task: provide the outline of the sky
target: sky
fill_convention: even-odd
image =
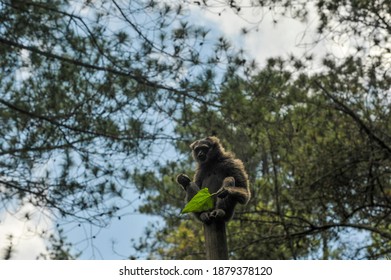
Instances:
[[[307,52],[314,52],[320,54],[330,51],[338,56],[345,56],[349,51],[349,46],[345,44],[331,44],[327,40],[316,46],[307,44],[314,41],[317,18],[316,13],[310,14],[307,22],[301,23],[288,17],[278,18],[278,24],[274,24],[275,15],[267,10],[242,9],[241,16],[236,15],[231,9],[205,11],[200,9],[196,6],[192,6],[189,16],[199,24],[207,27],[217,33],[221,33],[233,42],[238,48],[242,48],[261,66],[265,64],[267,57],[286,56],[293,54],[299,56],[303,55]],[[65,226],[65,234],[70,242],[74,243],[76,250],[82,253],[79,259],[124,259],[135,253],[132,248],[131,238],[137,240],[144,232],[144,228],[150,223],[159,224],[159,218],[134,213],[133,209],[125,209],[125,214],[120,219],[114,219],[107,228],[99,228],[87,225],[80,225],[71,222]],[[55,232],[56,222],[50,219],[50,215],[41,210],[34,209],[27,204],[15,213],[0,211],[0,249],[9,244],[8,235],[13,234],[12,240],[15,250],[14,259],[35,259],[39,253],[45,252],[46,248],[44,241],[38,237],[37,233],[49,234]],[[257,29],[244,36],[242,32],[242,28],[254,28],[254,22],[259,22]],[[28,221],[23,218],[26,212],[34,212],[32,218]]]

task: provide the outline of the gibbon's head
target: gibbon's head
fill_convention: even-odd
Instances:
[[[220,143],[220,140],[216,137],[212,136],[193,142],[190,146],[194,159],[198,162],[202,164],[207,163],[216,158],[219,154],[224,153],[224,149],[222,147]]]

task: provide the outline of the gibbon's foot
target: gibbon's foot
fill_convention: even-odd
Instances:
[[[226,212],[222,209],[216,209],[212,211],[209,216],[210,216],[210,218],[216,219],[220,219],[225,217],[226,216]]]
[[[202,212],[199,217],[202,222],[206,224],[210,224],[211,222],[210,212]]]
[[[191,180],[186,174],[185,174],[179,174],[176,179],[177,183],[179,183],[184,189],[185,191],[190,184]]]

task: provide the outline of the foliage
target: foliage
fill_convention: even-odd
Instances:
[[[63,231],[60,228],[57,234],[51,234],[49,237],[49,241],[48,239],[50,245],[47,248],[47,252],[45,253],[41,253],[38,257],[38,259],[65,260],[72,260],[77,259],[80,255],[82,253],[73,253],[72,250],[73,246],[71,242],[67,241],[67,239]]]
[[[318,81],[329,82],[329,77],[315,75],[311,77],[303,75],[293,79],[293,74],[282,69],[290,68],[284,64],[276,65],[272,60],[267,68],[248,82],[237,80],[228,85],[220,94],[221,110],[187,111],[186,116],[192,120],[188,130],[180,129],[186,139],[197,129],[206,134],[213,132],[224,139],[243,160],[252,177],[251,182],[253,197],[248,206],[237,213],[235,221],[229,224],[229,241],[232,258],[269,259],[308,258],[378,258],[391,249],[384,242],[391,237],[388,231],[390,208],[390,143],[386,136],[378,139],[377,135],[390,135],[389,115],[384,119],[382,109],[387,110],[384,106],[372,106],[382,100],[375,99],[369,105],[365,90],[341,98],[331,94]],[[356,248],[349,240],[345,245],[345,234],[362,238],[367,233],[377,237],[363,247]],[[164,195],[159,194],[153,202],[164,204]],[[383,244],[375,243],[376,238],[383,239]],[[162,243],[168,241],[163,236]]]
[[[2,250],[4,251],[3,254],[2,259],[6,260],[10,260],[11,259],[14,252],[14,245],[12,241],[13,241],[13,235],[8,235],[7,237],[7,241],[10,243]]]
[[[347,1],[336,4],[320,1],[316,3],[321,18],[318,32],[330,36],[338,35],[342,29],[353,36],[356,43],[354,55],[340,59],[328,53],[322,60],[319,73],[314,73],[310,67],[317,63],[310,54],[301,59],[293,57],[289,59],[271,58],[264,69],[249,79],[232,76],[224,85],[219,94],[211,95],[214,106],[192,106],[183,111],[181,120],[175,130],[183,139],[195,139],[208,135],[216,135],[223,139],[225,145],[243,160],[250,175],[253,197],[248,206],[240,210],[228,227],[230,257],[234,259],[295,259],[318,258],[329,259],[352,258],[384,259],[391,250],[389,229],[391,209],[390,161],[391,157],[390,97],[389,49],[390,27],[383,18],[389,19],[387,2],[374,1],[370,9],[356,1]],[[166,258],[172,255],[172,248],[166,251],[162,249],[177,242],[160,235],[156,235],[162,251],[160,257]],[[282,13],[293,7],[293,1],[272,1],[258,4],[263,5],[284,2]],[[154,200],[155,205],[165,205],[166,197],[158,193]],[[179,142],[177,149],[190,156],[188,148]],[[183,165],[185,170],[175,170],[176,174],[187,170],[189,164],[187,159]],[[175,223],[179,229],[189,222],[184,221]],[[235,8],[239,15],[244,10],[233,6],[231,0],[231,8]],[[297,13],[297,17],[305,20],[305,13]],[[210,2],[205,0],[205,9],[211,9]],[[354,13],[344,13],[344,9],[353,9]],[[338,23],[338,30],[334,33],[333,25]],[[369,33],[368,40],[363,40],[362,36]],[[187,246],[194,247],[190,241]]]
[[[196,101],[200,103],[207,102],[207,95],[214,80],[214,68],[217,64],[224,68],[232,64],[227,58],[237,56],[232,48],[216,43],[214,47],[207,47],[205,42],[211,39],[207,29],[186,23],[187,18],[182,6],[178,4],[160,3],[156,1],[77,1],[59,0],[47,2],[35,0],[27,1],[15,1],[3,0],[0,4],[0,55],[2,59],[0,67],[0,139],[0,191],[1,210],[8,209],[10,204],[22,206],[27,203],[50,211],[55,219],[67,219],[103,227],[107,226],[120,209],[135,203],[126,197],[136,189],[130,183],[130,177],[137,167],[142,170],[152,162],[159,160],[161,152],[176,136],[171,133],[173,120],[183,104]]]
[[[158,215],[166,221],[163,227],[150,226],[134,248],[152,258],[177,259],[199,259],[204,257],[202,225],[178,214],[183,205],[183,194],[173,178],[181,172],[192,176],[194,166],[188,146],[194,139],[216,134],[244,163],[249,174],[253,196],[248,206],[238,209],[235,219],[227,225],[231,259],[384,258],[391,253],[390,219],[391,215],[391,149],[390,2],[381,0],[315,1],[231,1],[225,2],[197,1],[180,4],[176,1],[40,1],[0,0],[0,55],[2,59],[0,67],[0,198],[2,211],[30,204],[50,212],[55,220],[67,219],[104,227],[127,206],[137,207],[140,213]],[[225,38],[192,22],[191,11],[195,7],[219,13],[231,8],[240,18],[247,9],[272,12],[276,25],[281,18],[289,16],[305,23],[310,13],[316,12],[318,23],[314,46],[324,41],[334,41],[349,47],[349,54],[341,58],[328,53],[321,57],[309,52],[302,57],[270,58],[263,69],[256,69],[254,62]],[[60,229],[49,241],[52,249],[44,258],[74,258],[70,244]],[[5,258],[12,258],[13,251],[11,243],[5,250]],[[144,199],[134,203],[134,193]],[[172,158],[173,146],[179,155]],[[261,20],[250,31],[256,32]]]

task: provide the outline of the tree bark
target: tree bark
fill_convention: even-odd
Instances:
[[[226,231],[225,221],[214,221],[210,224],[204,224],[205,245],[206,247],[206,256],[208,260],[228,260],[228,256]]]

